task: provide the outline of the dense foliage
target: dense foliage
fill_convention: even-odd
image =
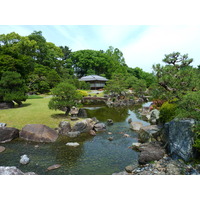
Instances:
[[[117,48],[110,46],[106,51],[100,50],[81,50],[72,52],[72,50],[67,46],[61,46],[59,47],[52,43],[47,41],[43,36],[41,31],[35,31],[27,36],[21,36],[14,32],[7,34],[0,34],[0,77],[7,71],[17,72],[25,82],[30,94],[47,93],[61,82],[66,81],[80,89],[89,89],[89,85],[84,82],[79,82],[78,79],[83,76],[94,74],[103,76],[109,79],[115,74],[121,74],[126,82],[126,89],[135,87],[136,91],[143,91],[153,83],[155,82],[155,77],[152,73],[148,73],[137,67],[133,68],[128,67],[123,56],[123,53]]]
[[[190,65],[192,63],[193,59],[189,59],[187,54],[182,55],[178,52],[174,52],[172,53],[164,56],[166,57],[162,60],[167,64],[164,67],[159,64],[153,66],[154,71],[156,75],[158,84],[157,86],[159,91],[160,91],[160,96],[161,94],[163,99],[164,98],[168,100],[176,98],[181,99],[183,95],[184,95],[188,92],[192,91],[199,90],[200,86],[199,80],[200,78],[200,73],[198,69],[194,68]]]
[[[14,101],[15,102],[19,105],[21,105],[21,101],[25,101],[27,98],[27,96],[25,94],[27,89],[23,79],[21,79],[21,75],[19,73],[15,72],[10,72],[8,71],[4,73],[3,74],[0,80],[0,102],[10,102]]]

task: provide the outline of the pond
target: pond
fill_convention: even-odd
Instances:
[[[0,166],[15,166],[24,172],[28,172],[32,171],[41,175],[110,175],[124,170],[125,166],[132,164],[137,161],[138,153],[129,148],[133,142],[137,142],[137,133],[131,130],[128,122],[128,118],[132,118],[132,121],[141,121],[145,125],[150,124],[140,119],[139,118],[134,106],[134,108],[112,108],[98,106],[94,107],[86,107],[88,115],[88,117],[95,117],[100,121],[106,123],[107,119],[112,119],[115,124],[108,126],[106,132],[100,132],[95,136],[91,136],[87,134],[83,134],[76,138],[69,138],[65,136],[59,136],[58,140],[54,143],[44,143],[28,142],[20,139],[16,139],[3,145],[7,149],[0,154]],[[19,163],[20,155],[27,154],[30,159],[29,164],[23,165]],[[49,171],[46,171],[48,167],[55,164],[61,164],[60,168]],[[66,142],[77,142],[81,144],[77,147],[72,147],[66,146]],[[124,133],[129,134],[131,137],[123,137]],[[114,137],[112,141],[107,140],[110,136]],[[112,135],[108,135],[108,132],[112,132]]]

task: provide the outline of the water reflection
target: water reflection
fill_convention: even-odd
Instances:
[[[98,120],[104,122],[108,120],[106,119],[111,119],[115,122],[120,122],[125,121],[128,116],[129,116],[128,109],[129,108],[117,108],[113,107],[115,108],[103,107],[98,107],[98,109],[90,109],[92,108],[88,109],[86,106],[86,110],[89,118],[91,118],[95,116]]]

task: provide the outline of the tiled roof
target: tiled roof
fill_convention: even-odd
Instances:
[[[92,81],[96,80],[103,81],[107,81],[109,80],[105,78],[97,75],[87,75],[89,76],[85,76],[78,80],[81,81]]]

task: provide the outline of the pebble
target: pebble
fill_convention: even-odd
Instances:
[[[6,148],[2,146],[0,146],[0,153],[4,151],[5,151]]]
[[[25,154],[21,156],[20,163],[24,165],[28,164],[30,160],[26,154]]]
[[[67,146],[71,146],[75,147],[79,146],[79,143],[75,142],[70,142],[66,143]]]
[[[126,134],[122,135],[125,137],[130,137],[130,135]]]
[[[61,167],[61,165],[59,164],[55,164],[47,168],[48,171],[56,169]]]

